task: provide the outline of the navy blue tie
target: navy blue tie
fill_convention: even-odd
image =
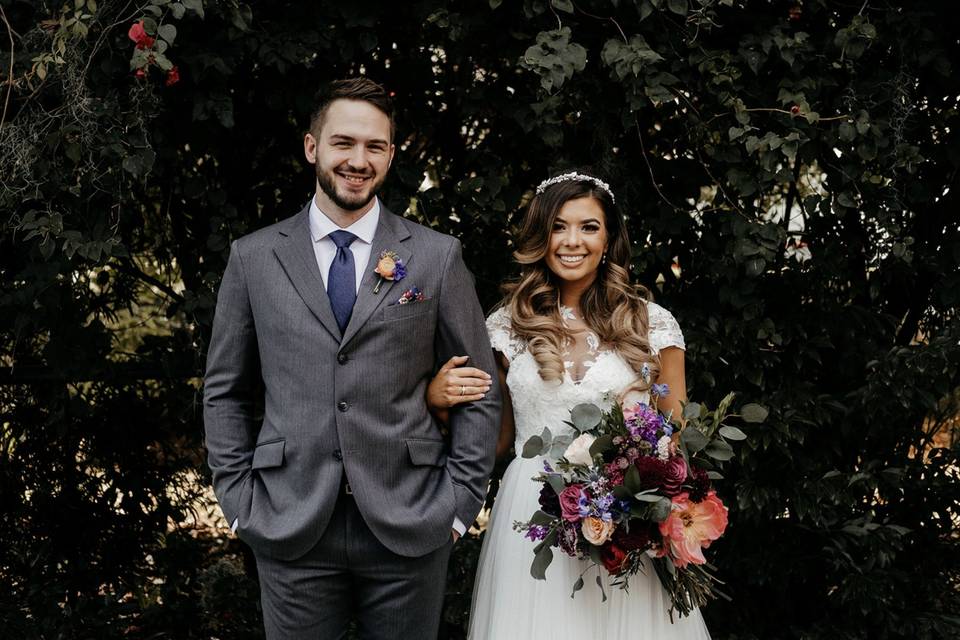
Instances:
[[[329,271],[327,286],[327,291],[334,315],[342,334],[345,330],[349,321],[356,298],[356,274],[354,258],[349,246],[356,239],[355,235],[347,231],[340,230],[331,232],[329,236],[337,246],[337,250]]]

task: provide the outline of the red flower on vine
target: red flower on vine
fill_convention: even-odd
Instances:
[[[178,82],[180,79],[178,68],[177,66],[173,66],[167,74],[165,82],[165,86],[170,86]]]
[[[135,42],[138,49],[147,49],[152,47],[155,43],[155,39],[146,33],[144,25],[144,20],[140,20],[132,25],[128,32],[128,37]]]

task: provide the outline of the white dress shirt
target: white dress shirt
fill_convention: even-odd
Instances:
[[[353,255],[356,274],[356,287],[357,293],[369,263],[373,239],[378,225],[381,207],[378,198],[374,198],[374,205],[368,212],[348,227],[342,229],[321,211],[313,198],[310,205],[309,222],[314,251],[325,288],[327,287],[329,271],[337,251],[336,245],[328,235],[334,231],[344,230],[354,234],[357,238],[349,247]]]

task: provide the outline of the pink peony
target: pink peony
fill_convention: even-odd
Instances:
[[[691,563],[702,564],[706,562],[701,549],[706,548],[723,534],[728,522],[727,509],[712,490],[702,502],[696,503],[689,500],[689,494],[685,492],[673,497],[673,510],[666,520],[659,524],[660,531],[664,539],[664,546],[668,548],[676,566],[682,568]]]
[[[583,495],[582,485],[578,484],[573,484],[566,487],[560,492],[559,497],[560,506],[563,519],[569,522],[577,522],[581,519],[579,502],[581,495]]]

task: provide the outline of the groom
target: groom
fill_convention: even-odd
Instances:
[[[462,260],[460,242],[392,214],[376,197],[394,157],[392,106],[384,88],[365,78],[335,81],[317,102],[303,148],[316,173],[316,194],[299,214],[234,241],[219,292],[205,375],[204,422],[214,488],[226,519],[256,554],[267,639],[343,638],[352,617],[364,638],[436,638],[451,547],[481,509],[499,430],[500,398],[496,384],[484,399],[451,412],[449,442],[444,441],[425,404],[425,387],[440,363],[457,354],[470,354],[474,366],[493,374],[495,367],[473,281]],[[253,411],[259,399],[265,404],[262,420]]]

